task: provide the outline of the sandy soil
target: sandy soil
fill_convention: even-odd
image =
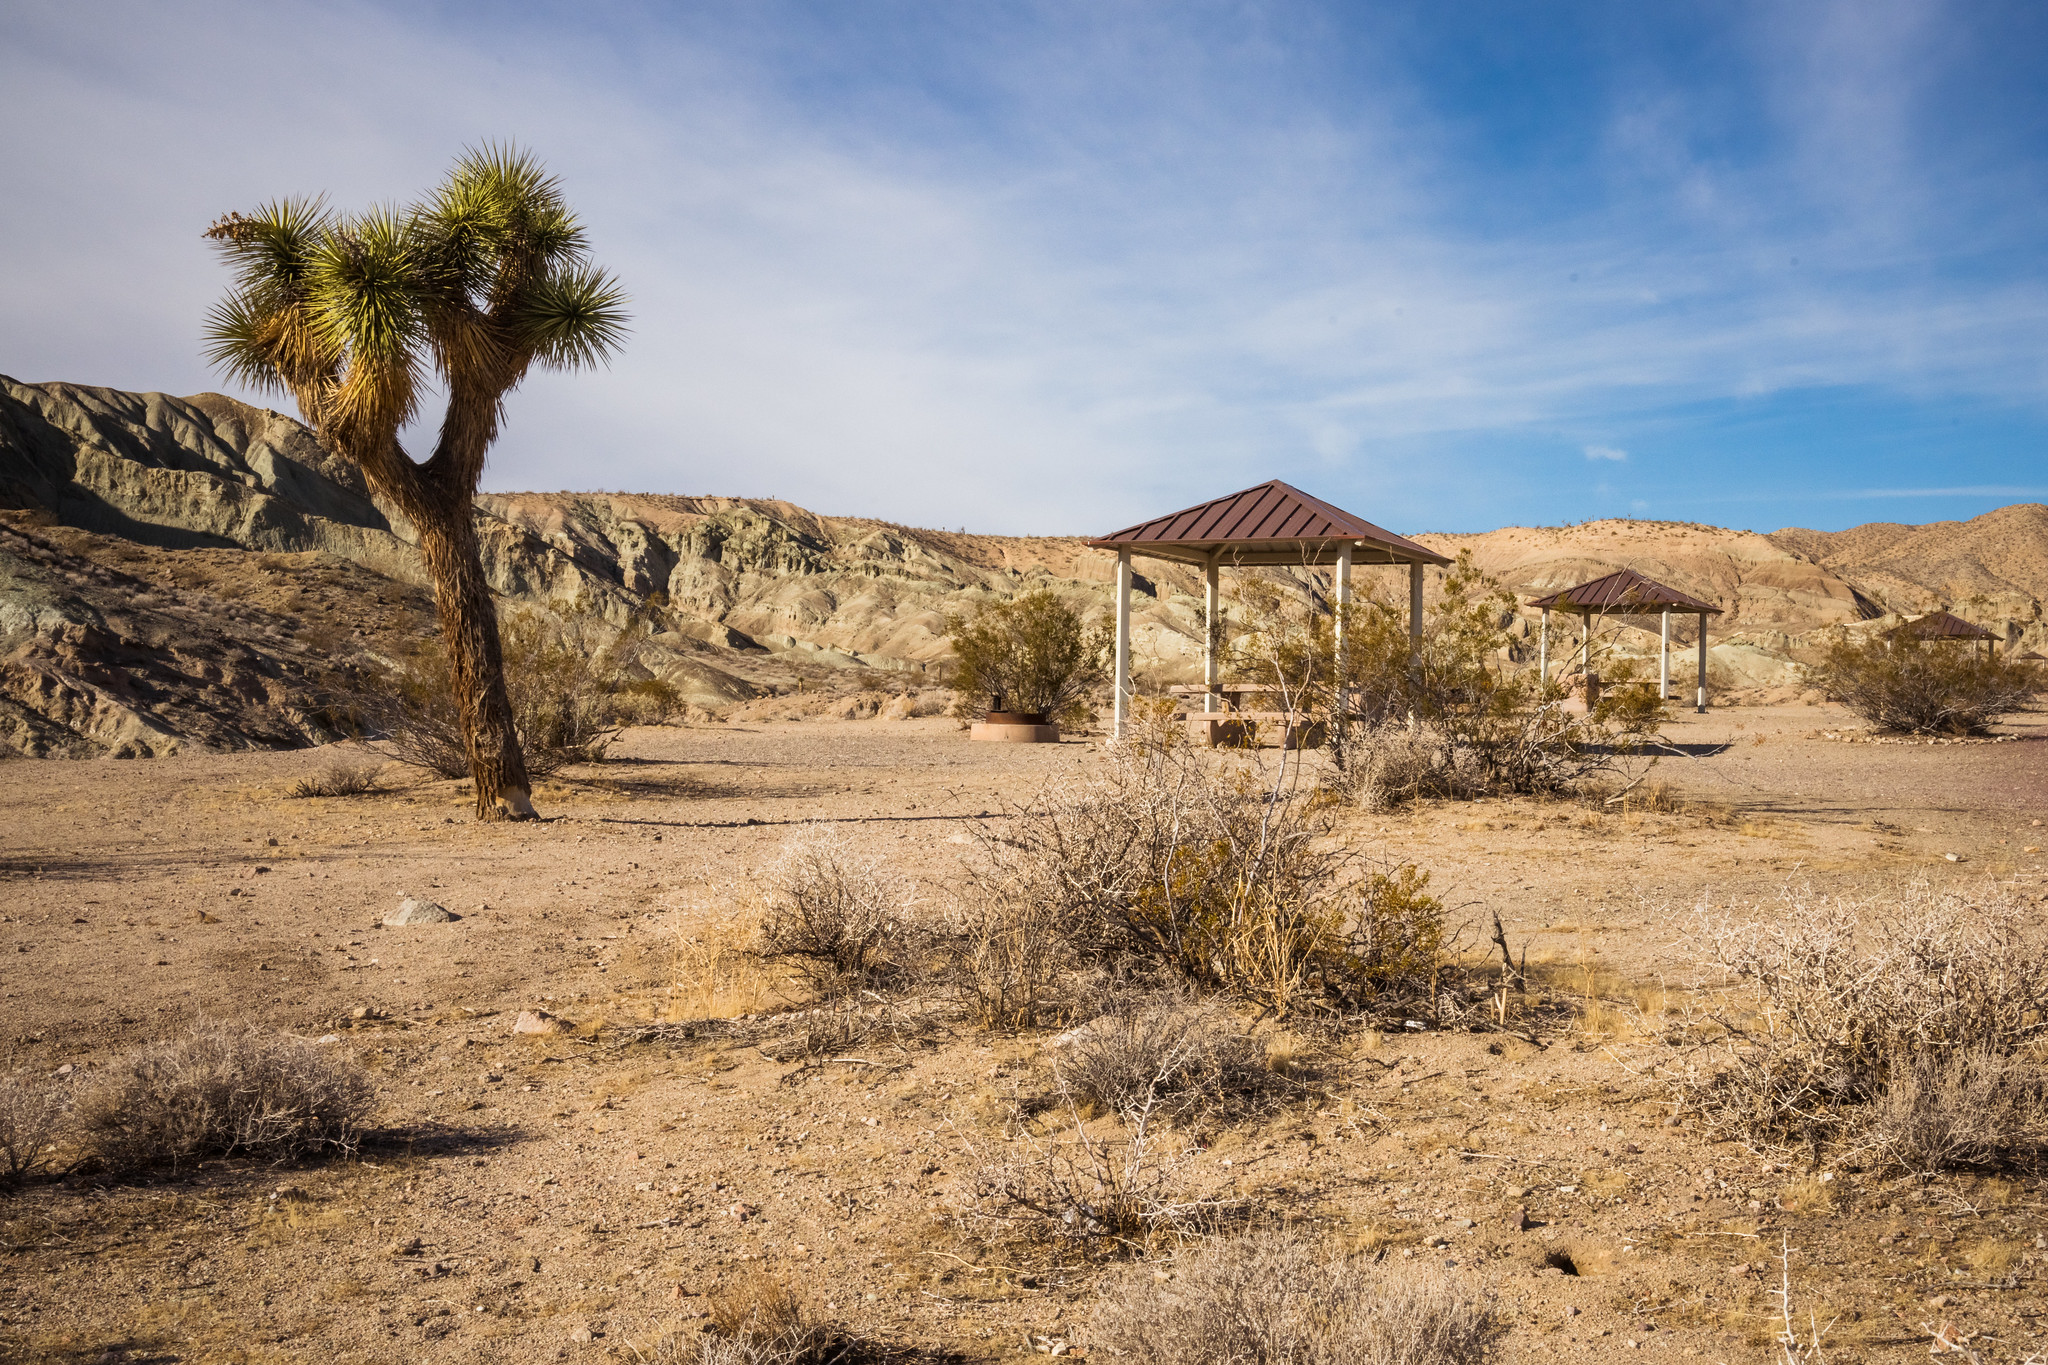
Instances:
[[[280,1169],[231,1160],[151,1183],[44,1183],[0,1205],[0,1360],[631,1360],[655,1333],[699,1326],[708,1297],[763,1269],[802,1289],[819,1311],[930,1358],[1015,1358],[1032,1332],[1084,1345],[1097,1268],[998,1264],[948,1222],[965,1176],[1005,1139],[1003,1099],[1047,1088],[1046,1038],[937,1027],[926,1044],[801,1076],[764,1055],[789,1005],[761,975],[704,965],[744,930],[753,883],[795,825],[836,820],[941,894],[967,852],[967,822],[1100,761],[1094,745],[970,745],[950,721],[721,726],[632,731],[612,761],[541,789],[542,825],[475,825],[458,786],[389,773],[393,789],[364,799],[290,799],[291,785],[335,759],[336,750],[0,765],[0,1030],[20,1067],[81,1076],[201,1015],[252,1020],[337,1042],[377,1075],[386,1107],[363,1161]],[[2020,1360],[2048,1334],[2037,1269],[2048,1221],[2034,1182],[1963,1180],[1925,1191],[1835,1171],[1824,1202],[1798,1172],[1667,1123],[1663,1091],[1639,1075],[1645,1041],[1595,1016],[1552,1015],[1529,1043],[1496,1035],[1420,1032],[1346,1039],[1314,1101],[1204,1137],[1188,1158],[1202,1179],[1353,1244],[1444,1258],[1498,1289],[1514,1321],[1508,1360],[1764,1359],[1782,1242],[1799,1306],[1836,1319],[1834,1359],[1917,1359],[1945,1319],[1992,1360]],[[2047,894],[2048,722],[2028,717],[1996,744],[1845,743],[1852,722],[1829,706],[1681,715],[1670,731],[1690,755],[1660,764],[1665,808],[1498,800],[1346,819],[1345,837],[1373,856],[1429,868],[1433,888],[1475,921],[1493,910],[1560,988],[1622,993],[1676,971],[1674,911],[1708,897],[1768,905],[1787,885],[1872,895],[1911,877],[1975,885],[1988,876]],[[379,928],[404,893],[437,900],[461,917],[447,926]],[[635,1021],[708,1014],[759,1017],[627,1045]],[[516,1011],[544,1006],[585,1026],[579,1037],[514,1038]],[[1543,1267],[1562,1248],[1580,1273]]]

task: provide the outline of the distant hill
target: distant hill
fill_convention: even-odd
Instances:
[[[163,753],[184,746],[310,743],[309,676],[338,655],[377,651],[432,627],[411,529],[295,419],[215,394],[182,397],[0,379],[0,743],[31,753]],[[1074,537],[986,537],[819,514],[776,500],[625,494],[527,493],[480,496],[476,513],[488,574],[508,606],[622,622],[656,593],[666,604],[644,662],[703,708],[731,710],[807,682],[808,692],[930,684],[945,656],[944,617],[976,602],[1045,586],[1088,608],[1107,608],[1113,560]],[[1891,609],[1944,606],[2042,647],[2041,599],[2048,596],[2048,508],[2025,504],[1960,523],[1757,534],[1696,525],[1618,520],[1418,538],[1449,555],[1465,548],[1518,592],[1550,591],[1628,565],[1728,609],[1713,631],[1717,686],[1792,688],[1807,633]],[[1200,652],[1200,581],[1186,568],[1141,560],[1134,649],[1139,668],[1154,679],[1190,676]]]

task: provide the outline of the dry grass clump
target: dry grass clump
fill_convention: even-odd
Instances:
[[[1227,1362],[1231,1365],[1478,1365],[1495,1358],[1507,1326],[1489,1293],[1462,1287],[1440,1268],[1377,1266],[1322,1254],[1298,1235],[1267,1234],[1211,1243],[1177,1259],[1168,1278],[1141,1267],[1106,1288],[1092,1319],[1088,1343],[1134,1365],[1182,1365],[1191,1361]]]
[[[75,1122],[86,1147],[114,1171],[181,1166],[208,1155],[248,1155],[282,1160],[306,1155],[352,1155],[375,1108],[375,1087],[357,1067],[321,1045],[247,1026],[202,1021],[179,1041],[142,1047],[121,1060],[81,1096],[75,1108]]]
[[[1998,1168],[2031,1165],[2048,1147],[2048,1068],[1985,1051],[1920,1057],[1894,1077],[1871,1120],[1866,1141],[1897,1167],[1920,1174],[1963,1168]]]
[[[65,1111],[64,1097],[57,1088],[41,1078],[18,1072],[0,1078],[0,1189],[12,1189],[50,1167],[54,1153],[53,1142]]]
[[[1688,1026],[1702,1046],[1671,1072],[1680,1094],[1716,1129],[1750,1140],[1813,1150],[1845,1141],[1869,1145],[1895,1162],[1915,1170],[2022,1160],[2041,1150],[2044,1073],[2027,1055],[2048,1032],[2048,938],[2020,902],[1997,886],[1971,897],[1918,885],[1887,906],[1861,906],[1837,899],[1793,894],[1768,918],[1742,919],[1705,909],[1697,917],[1692,939],[1702,960],[1735,975],[1729,1006]]]
[[[791,835],[765,877],[765,907],[760,929],[760,950],[764,956],[787,963],[803,974],[822,994],[839,995],[905,971],[912,891],[908,882],[887,868],[879,857],[857,851],[851,841],[832,825],[812,824]]]
[[[295,798],[348,797],[372,794],[379,790],[378,764],[354,764],[338,761],[327,764],[316,775],[301,779],[293,785],[289,794]]]
[[[1197,1193],[1185,1162],[1152,1132],[1150,1112],[1126,1115],[1129,1128],[1113,1134],[1093,1135],[1075,1112],[1070,1134],[1047,1141],[1021,1139],[1022,1155],[1005,1154],[982,1164],[966,1181],[957,1221],[964,1232],[994,1246],[1036,1245],[1097,1260],[1150,1252],[1163,1240],[1213,1232],[1242,1217],[1247,1207],[1242,1200]]]
[[[798,1295],[765,1273],[760,1272],[710,1297],[709,1324],[694,1323],[663,1333],[643,1348],[627,1344],[635,1359],[655,1365],[849,1365],[886,1356],[870,1342],[838,1324],[814,1318]]]
[[[1077,907],[1040,881],[1047,868],[1021,860],[1000,879],[973,878],[955,897],[947,916],[951,973],[976,1023],[983,1028],[1029,1028],[1065,1013],[1077,970],[1089,955],[1085,948],[1100,935],[1077,912]]]
[[[1158,1112],[1169,1116],[1246,1111],[1294,1088],[1267,1065],[1267,1048],[1220,1001],[1196,1002],[1171,993],[1124,1002],[1064,1036],[1055,1065],[1062,1087],[1077,1100],[1126,1117]]]
[[[1359,725],[1344,738],[1345,775],[1356,800],[1366,811],[1379,811],[1426,797],[1462,798],[1483,794],[1491,788],[1488,772],[1478,753],[1441,726],[1412,720]]]

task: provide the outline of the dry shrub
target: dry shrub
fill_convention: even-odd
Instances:
[[[44,1078],[17,1072],[0,1078],[0,1189],[11,1189],[49,1168],[54,1154],[52,1145],[65,1109],[63,1094]]]
[[[848,1365],[887,1356],[872,1344],[838,1324],[814,1319],[797,1294],[764,1273],[759,1272],[730,1289],[711,1295],[708,1323],[691,1322],[657,1336],[642,1347],[626,1343],[634,1358],[656,1365]]]
[[[372,794],[379,790],[378,764],[354,764],[338,761],[326,765],[314,776],[298,780],[289,793],[295,798],[348,797]]]
[[[1013,870],[1016,878],[1001,886],[973,880],[956,896],[948,915],[952,976],[964,992],[974,1021],[982,1028],[1030,1028],[1065,1010],[1086,929],[1061,899],[1033,893],[1034,872],[1042,870],[1027,866]]]
[[[1918,1058],[1894,1077],[1871,1120],[1865,1140],[1893,1166],[1921,1175],[1962,1168],[1997,1168],[2031,1165],[2048,1146],[2048,1072],[2042,1066],[1980,1051]]]
[[[1347,915],[1346,854],[1323,839],[1331,825],[1329,804],[1302,777],[1299,762],[1284,760],[1265,768],[1256,754],[1211,763],[1169,735],[1158,741],[1119,745],[1097,777],[1045,790],[996,833],[984,833],[977,890],[1006,904],[1039,903],[1036,913],[1064,950],[1080,961],[1141,960],[1162,964],[1201,988],[1228,990],[1277,1013],[1289,1009],[1321,966],[1341,952]]]
[[[619,697],[631,680],[624,673],[637,638],[634,626],[599,645],[576,639],[576,622],[552,623],[536,613],[523,613],[504,620],[501,628],[505,681],[515,726],[530,775],[546,776],[571,763],[600,761],[634,711],[621,716]],[[453,779],[470,775],[467,751],[445,651],[437,640],[427,640],[396,659],[360,667],[340,684],[337,709],[399,761]]]
[[[1062,1085],[1074,1098],[1126,1117],[1154,1112],[1176,1117],[1198,1113],[1243,1112],[1289,1089],[1281,1077],[1267,1067],[1265,1042],[1249,1033],[1227,1007],[1218,1001],[1198,1002],[1170,993],[1127,1001],[1070,1032],[1062,1040],[1056,1068]]]
[[[1489,1293],[1462,1287],[1440,1268],[1367,1263],[1323,1254],[1298,1235],[1266,1234],[1208,1244],[1177,1259],[1167,1278],[1140,1267],[1106,1288],[1091,1320],[1089,1344],[1133,1365],[1183,1365],[1191,1360],[1230,1365],[1478,1365],[1495,1358],[1507,1325]]]
[[[111,1169],[122,1171],[182,1166],[207,1155],[247,1155],[281,1160],[307,1155],[352,1155],[376,1104],[370,1078],[330,1048],[249,1026],[203,1021],[179,1041],[142,1047],[116,1063],[80,1097],[74,1115],[85,1145]]]
[[[1105,1137],[1091,1134],[1075,1112],[1070,1134],[1045,1141],[1020,1137],[1021,1155],[1007,1154],[984,1163],[968,1177],[957,1219],[963,1231],[991,1245],[1040,1245],[1095,1260],[1150,1252],[1164,1240],[1211,1232],[1243,1217],[1244,1201],[1195,1193],[1186,1160],[1152,1133],[1150,1111],[1126,1114],[1127,1129]]]
[[[1378,811],[1427,797],[1459,798],[1479,795],[1490,789],[1489,776],[1475,751],[1462,745],[1443,726],[1413,721],[1359,725],[1344,740],[1345,773],[1356,800],[1368,811]]]
[[[860,852],[834,825],[812,824],[791,835],[766,875],[765,906],[759,937],[762,955],[792,965],[824,994],[842,994],[906,972],[905,952],[912,888],[873,854]]]
[[[1419,893],[1427,878],[1409,868],[1375,878],[1359,856],[1331,838],[1337,802],[1309,779],[1298,756],[1220,755],[1189,748],[1180,730],[1163,727],[1117,747],[1094,777],[1045,790],[1000,825],[981,829],[981,860],[958,899],[1001,973],[983,969],[977,979],[1016,983],[1010,993],[1041,1010],[1069,966],[1102,965],[1143,974],[1163,970],[1200,990],[1220,992],[1280,1016],[1304,1008],[1361,1009],[1396,998],[1430,1000],[1445,941],[1439,905]]]
[[[713,1295],[710,1305],[710,1326],[719,1346],[703,1351],[705,1365],[833,1365],[861,1357],[860,1342],[841,1325],[813,1318],[797,1294],[765,1273],[757,1273],[733,1289]]]
[[[1921,884],[1908,888],[1890,905],[1859,905],[1834,898],[1788,893],[1782,906],[1765,918],[1741,919],[1705,908],[1697,916],[1691,940],[1701,960],[1735,975],[1730,1007],[1711,1015],[1702,1045],[1671,1073],[1683,1097],[1716,1129],[1753,1141],[1819,1149],[1844,1139],[1869,1140],[1911,1165],[1947,1148],[2013,1154],[2034,1142],[2029,1122],[1986,1146],[1978,1124],[2013,1122],[2033,1104],[2036,1083],[2018,1060],[2048,1033],[2048,940],[2024,905],[2001,887],[1987,887],[1979,896],[1937,891]],[[1952,1120],[1957,1131],[1945,1139],[1935,1130]],[[1944,1120],[1942,1105],[1962,1106]]]
[[[1912,733],[1976,734],[1999,716],[2030,709],[2040,681],[2028,664],[1979,654],[1974,641],[1916,638],[1908,625],[1887,636],[1836,640],[1809,676],[1862,719],[1879,728]]]

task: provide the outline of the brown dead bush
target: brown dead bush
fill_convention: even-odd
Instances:
[[[1299,1235],[1272,1233],[1210,1243],[1179,1257],[1165,1276],[1146,1265],[1107,1286],[1091,1320],[1089,1344],[1133,1365],[1180,1365],[1193,1361],[1251,1365],[1478,1365],[1495,1358],[1507,1326],[1490,1293],[1461,1286],[1439,1267],[1377,1265],[1324,1254]]]
[[[1992,1053],[1953,1053],[1916,1059],[1894,1077],[1873,1115],[1864,1141],[1891,1166],[1919,1175],[1969,1168],[1990,1169],[2034,1166],[2048,1149],[2048,1068]]]
[[[295,798],[348,797],[372,794],[380,790],[377,764],[336,761],[323,766],[319,773],[294,783],[290,794]]]
[[[2031,1140],[2027,1126],[1987,1138],[1982,1125],[2015,1123],[2034,1101],[2022,1058],[2048,1033],[2048,938],[2027,908],[2003,887],[1989,886],[1976,895],[1936,891],[1920,883],[1877,905],[1791,891],[1771,914],[1741,918],[1709,907],[1697,912],[1690,941],[1701,964],[1731,974],[1719,1007],[1681,1026],[1697,1045],[1667,1070],[1681,1100],[1703,1116],[1710,1128],[1751,1141],[1809,1149],[1869,1141],[1915,1165],[1932,1153],[2016,1150]],[[1940,1106],[1954,1105],[1954,1134],[1938,1136]]]
[[[1043,1140],[1027,1136],[969,1173],[956,1213],[962,1231],[994,1247],[1037,1248],[1098,1261],[1151,1252],[1159,1246],[1241,1224],[1249,1206],[1236,1197],[1197,1190],[1194,1170],[1178,1149],[1186,1144],[1164,1141],[1153,1129],[1156,1107],[1125,1114],[1126,1128],[1111,1134],[1091,1133],[1077,1111],[1070,1109],[1071,1126],[1063,1133]]]
[[[1056,1068],[1062,1086],[1074,1097],[1125,1117],[1155,1111],[1174,1117],[1203,1113],[1243,1113],[1300,1090],[1267,1067],[1265,1042],[1251,1034],[1221,1001],[1197,1002],[1175,992],[1128,1000],[1071,1031],[1061,1041]]]
[[[116,1063],[79,1098],[74,1114],[85,1147],[116,1172],[183,1166],[207,1155],[246,1155],[272,1159],[353,1154],[376,1104],[374,1087],[364,1072],[326,1046],[248,1026],[202,1021],[180,1040],[139,1048]]]
[[[0,1189],[12,1189],[52,1166],[53,1145],[65,1108],[63,1093],[44,1078],[19,1072],[0,1078]]]
[[[793,965],[823,994],[839,994],[906,973],[911,888],[876,856],[859,852],[845,835],[831,825],[813,824],[790,836],[766,876],[766,902],[759,936],[762,955]]]

